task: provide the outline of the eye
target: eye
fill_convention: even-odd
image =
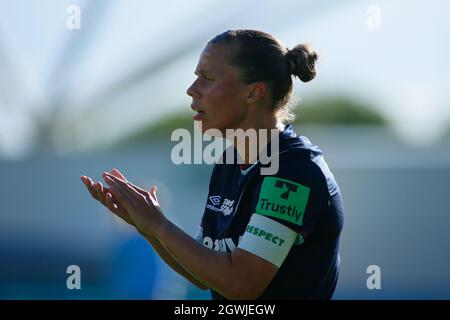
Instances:
[[[215,80],[214,78],[207,74],[203,73],[196,73],[197,79],[203,80],[203,81],[207,82],[211,82]]]
[[[209,76],[205,75],[201,75],[200,77],[207,81],[211,81],[212,80]]]

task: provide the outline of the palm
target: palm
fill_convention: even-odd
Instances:
[[[100,202],[105,206],[112,212],[123,220],[137,229],[136,225],[125,208],[118,203],[108,188],[104,188],[102,184],[98,182],[94,184],[92,180],[88,177],[82,176],[81,178],[87,187],[93,198],[94,198]],[[136,190],[147,197],[151,194],[156,201],[156,189],[155,187],[150,190],[150,193],[137,187],[136,186]],[[111,174],[120,179],[124,181],[128,181],[127,180],[124,175],[114,168],[112,171],[111,169]]]

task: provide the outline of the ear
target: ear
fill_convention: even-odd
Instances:
[[[266,84],[263,82],[257,82],[250,84],[248,87],[246,101],[248,105],[257,103],[263,99],[265,97],[266,93]]]

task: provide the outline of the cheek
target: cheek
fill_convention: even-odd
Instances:
[[[239,89],[231,85],[224,85],[219,86],[211,87],[209,94],[209,99],[208,99],[211,104],[210,106],[214,111],[218,111],[224,114],[228,114],[230,115],[235,113],[242,109],[242,105],[243,101],[239,98]]]

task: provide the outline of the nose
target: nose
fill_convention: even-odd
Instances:
[[[187,95],[193,98],[198,98],[199,96],[198,90],[196,86],[197,82],[197,80],[195,80],[187,90]]]

